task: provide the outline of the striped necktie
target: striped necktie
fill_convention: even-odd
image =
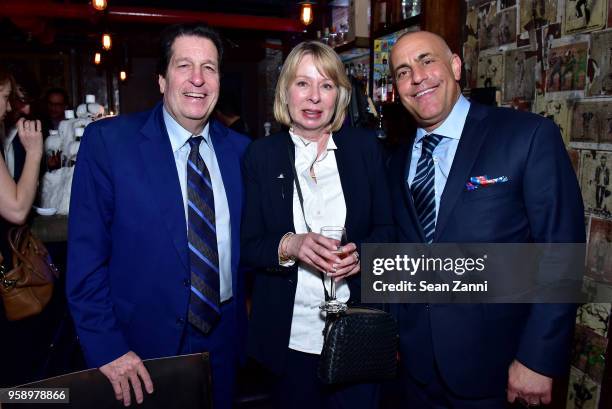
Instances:
[[[215,220],[215,211],[213,191],[209,172],[202,158],[199,154],[199,147],[202,140],[201,136],[189,138],[190,150],[187,165],[188,230],[188,243],[190,260],[191,280],[191,288],[188,321],[206,334],[212,329],[220,317],[220,289],[219,266]]]
[[[411,191],[418,216],[425,235],[426,243],[432,243],[434,235],[436,222],[435,191],[434,179],[435,175],[432,153],[443,137],[435,134],[430,134],[423,137],[422,144],[421,155],[417,164],[416,172],[411,187]]]

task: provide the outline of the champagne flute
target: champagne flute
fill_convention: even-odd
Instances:
[[[337,249],[335,252],[341,260],[349,254],[343,253],[341,249],[347,242],[346,229],[342,226],[325,226],[320,229],[320,234],[325,237],[333,239],[338,241]],[[329,300],[324,302],[320,305],[320,309],[325,311],[328,313],[338,313],[347,309],[346,303],[336,300],[336,286],[335,281],[332,277],[330,284]]]

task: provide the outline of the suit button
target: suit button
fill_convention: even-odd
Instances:
[[[186,287],[190,287],[190,281],[189,279],[185,279],[183,282],[184,286]]]
[[[176,319],[176,324],[179,325],[183,325],[185,321],[182,317],[180,317]]]

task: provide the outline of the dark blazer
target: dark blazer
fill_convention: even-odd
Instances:
[[[25,162],[26,152],[20,140],[18,135],[16,135],[12,142],[13,146],[14,158],[14,179],[17,183],[21,176]]]
[[[244,168],[246,197],[242,233],[242,262],[256,269],[251,318],[249,324],[248,353],[276,373],[282,371],[289,342],[293,308],[297,282],[297,267],[280,267],[278,263],[278,246],[281,238],[285,233],[294,231],[293,210],[294,179],[288,149],[294,149],[293,143],[287,131],[255,141],[249,148],[245,157]],[[345,225],[348,241],[359,245],[363,242],[392,242],[394,234],[388,190],[378,142],[370,132],[344,127],[332,135],[337,148],[335,155],[347,209]],[[358,302],[360,293],[360,276],[356,275],[348,279],[351,296],[349,303]],[[285,178],[277,178],[282,174]]]
[[[488,107],[472,103],[441,201],[434,242],[495,243],[584,243],[585,237],[581,193],[558,129],[552,121],[532,114],[506,109]],[[480,397],[503,393],[506,387],[508,367],[515,358],[531,369],[548,376],[563,375],[567,372],[570,344],[573,331],[576,307],[568,304],[430,304],[406,304],[393,306],[400,323],[401,360],[409,374],[421,382],[427,382],[434,374],[434,360],[443,378],[451,390],[464,397]],[[398,240],[402,242],[424,242],[424,237],[406,180],[410,163],[413,138],[409,144],[392,157],[389,165],[394,218],[398,229]],[[508,176],[510,181],[469,192],[465,187],[470,177],[483,175],[491,177]]]
[[[66,290],[71,311],[87,362],[90,367],[99,367],[132,350],[144,359],[178,354],[186,323],[190,289],[190,278],[186,223],[182,197],[174,157],[162,115],[162,105],[158,104],[152,111],[97,121],[87,127],[81,144],[73,180],[69,225],[67,286]],[[240,253],[239,241],[243,192],[241,160],[249,140],[211,119],[210,132],[225,188],[230,212],[232,244],[232,275],[233,295],[238,307],[236,316],[223,316],[234,323],[226,333],[213,330],[209,336],[210,340],[223,339],[218,344],[237,350],[244,333],[241,326],[245,319],[243,280],[237,273]]]

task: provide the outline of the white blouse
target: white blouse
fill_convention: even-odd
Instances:
[[[317,143],[306,140],[289,131],[295,146],[295,164],[304,202],[304,211],[307,221],[313,232],[318,233],[323,226],[344,226],[346,215],[346,206],[334,151],[337,148],[331,136],[328,140],[326,149],[322,153],[320,158],[316,161]],[[319,308],[324,299],[324,294],[320,271],[299,262],[297,287],[295,297],[289,345],[291,349],[307,353],[320,354],[323,346],[324,315]],[[293,203],[293,215],[295,232],[299,234],[307,231],[296,188],[294,186]],[[336,284],[337,299],[345,302],[349,300],[350,292],[347,282],[343,280]],[[309,174],[312,165],[316,179],[316,183]],[[326,277],[326,286],[329,293],[330,279]]]

